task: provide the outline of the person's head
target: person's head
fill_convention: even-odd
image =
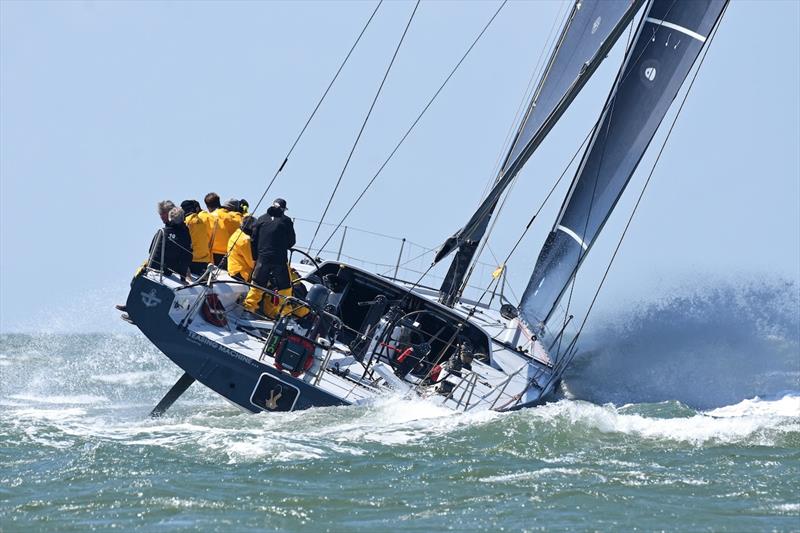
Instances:
[[[273,217],[277,217],[283,215],[287,209],[287,205],[285,200],[281,198],[276,198],[268,209],[267,214]]]
[[[242,221],[240,226],[243,233],[251,237],[254,227],[256,221],[255,218],[248,214],[245,214]]]
[[[244,214],[248,214],[249,212],[249,203],[248,201],[244,199],[240,199],[239,202],[240,207],[240,211]]]
[[[196,213],[200,212],[201,207],[198,201],[194,200],[186,200],[181,202],[180,206],[183,210],[185,215]]]
[[[212,211],[220,207],[221,207],[219,194],[212,192],[207,194],[204,198],[204,202],[208,210]]]
[[[173,207],[168,213],[168,223],[171,225],[175,225],[183,223],[185,218],[183,209],[179,207]]]
[[[272,206],[281,209],[282,211],[286,211],[288,209],[287,206],[286,200],[285,200],[281,198],[276,198],[273,202]]]
[[[171,209],[175,207],[175,205],[172,201],[168,200],[164,200],[157,203],[157,211],[163,223],[167,224],[168,220],[168,214]]]
[[[238,199],[231,198],[225,202],[222,207],[230,211],[236,211],[236,212],[240,211],[240,204]]]

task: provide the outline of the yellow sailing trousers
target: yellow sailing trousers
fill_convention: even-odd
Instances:
[[[250,287],[243,304],[244,308],[252,312],[258,312],[259,308],[259,304],[263,302],[261,309],[261,313],[268,318],[274,319],[278,317],[278,313],[283,305],[283,309],[280,315],[284,316],[291,314],[299,318],[306,316],[309,312],[308,308],[292,304],[288,304],[284,305],[285,297],[292,297],[292,288],[277,291],[280,296],[274,296],[270,293],[265,296],[265,292],[254,287]]]

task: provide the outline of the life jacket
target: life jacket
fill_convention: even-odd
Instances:
[[[188,228],[191,237],[193,254],[192,261],[197,262],[208,263],[212,262],[210,243],[212,224],[211,215],[205,212],[187,214],[184,221]]]
[[[250,237],[238,228],[231,236],[228,242],[228,271],[231,276],[239,275],[247,281],[250,281],[255,264],[252,254]]]

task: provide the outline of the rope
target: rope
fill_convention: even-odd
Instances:
[[[566,355],[562,367],[562,371],[571,361],[577,352],[576,345],[605,282],[621,247],[623,241],[629,229],[643,197],[650,183],[668,141],[674,129],[676,123],[682,111],[708,52],[719,27],[719,22],[727,9],[728,4],[726,4],[713,31],[709,37],[708,42],[679,107],[646,180],[626,224],[600,282],[595,292],[582,322],[576,334],[566,349]],[[553,376],[558,374],[554,372]]]
[[[481,38],[503,8],[506,4],[508,0],[504,0],[490,19],[463,55],[450,72],[444,81],[433,95],[401,138],[356,199],[336,226],[336,228],[320,248],[324,248],[330,241],[338,229],[342,225],[394,156],[400,147],[447,84]]]
[[[481,195],[481,199],[485,198],[491,188],[497,179],[497,176],[501,169],[500,167],[504,160],[504,154],[507,154],[513,147],[509,144],[515,139],[514,132],[518,130],[527,111],[525,104],[531,101],[535,88],[534,83],[541,73],[542,61],[545,56],[545,52],[552,49],[558,37],[555,31],[557,27],[562,27],[565,20],[570,12],[568,8],[562,15],[562,9],[570,3],[564,2],[559,8],[544,44],[541,50],[522,97],[514,114],[514,118],[510,125],[497,158],[491,175],[495,177],[489,179]],[[562,20],[562,24],[558,23]]]
[[[357,38],[351,47],[331,80],[298,134],[287,153],[282,163],[273,176],[264,192],[257,203],[253,210],[254,214],[266,196],[280,173],[288,162],[290,156],[299,142],[314,117],[336,81],[371,22],[382,4],[383,0],[379,0],[378,3],[360,32]]]
[[[278,169],[276,170],[267,186],[252,211],[253,217],[260,206],[279,175],[288,162],[291,155],[306,131],[309,125],[329,93],[332,87],[342,71],[373,19],[382,4],[383,0],[379,0],[375,8],[368,19],[331,80],[302,127],[291,146]],[[187,320],[197,311],[197,304],[188,311]],[[228,250],[223,258],[217,266],[219,268],[229,255],[230,251]],[[209,278],[216,279],[219,271],[215,271]],[[235,245],[241,236],[241,232],[233,244]],[[203,298],[208,289],[208,286],[204,291]]]
[[[419,6],[421,0],[417,1],[397,45],[379,86],[361,126],[332,192],[329,198],[313,236],[309,248],[311,249],[317,236],[345,173],[376,104],[408,31]],[[322,248],[328,243],[326,242]]]
[[[571,158],[559,177],[556,181],[527,224],[510,251],[508,253],[505,259],[499,266],[503,266],[507,265],[509,261],[519,246],[534,222],[561,182],[588,140],[592,134],[595,126],[593,126]],[[478,299],[478,303],[480,303],[491,287],[492,283],[496,280],[493,279]]]

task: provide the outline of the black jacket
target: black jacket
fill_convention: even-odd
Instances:
[[[260,216],[254,226],[251,237],[251,244],[253,255],[257,262],[273,264],[286,264],[288,260],[288,250],[296,244],[296,238],[292,220],[284,215],[279,208],[270,207],[265,215]]]
[[[190,234],[187,226],[183,223],[177,224],[166,224],[163,229],[166,240],[164,251],[165,259],[164,261],[165,273],[177,272],[181,277],[186,274],[191,263],[192,257],[192,244]],[[154,236],[150,250],[153,258],[152,267],[158,269],[161,264],[161,256],[162,246],[160,237],[161,233],[160,231]]]

